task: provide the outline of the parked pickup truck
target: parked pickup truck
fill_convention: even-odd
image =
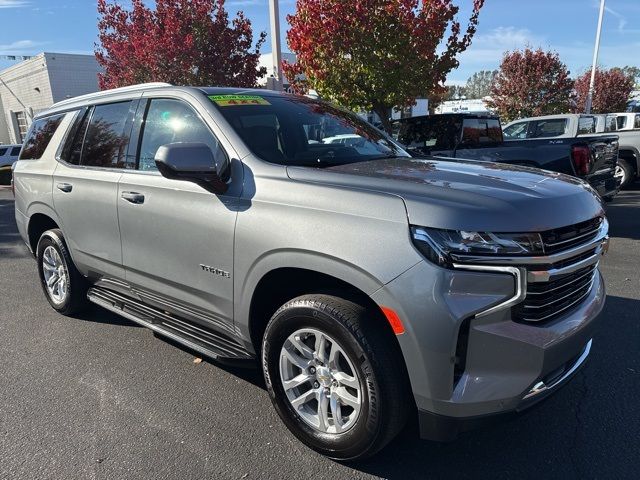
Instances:
[[[564,114],[520,119],[504,126],[504,134],[505,140],[527,140],[544,138],[551,139],[562,139],[583,138],[601,135],[609,135],[613,134],[618,136],[618,162],[615,174],[623,187],[627,185],[640,176],[640,129],[630,130],[617,128],[616,124],[610,123],[609,119],[615,118],[616,114],[600,115]]]
[[[526,139],[522,141],[504,141],[502,128],[498,117],[479,114],[443,114],[402,119],[394,122],[394,137],[415,156],[431,156],[488,161],[534,167],[575,176],[585,180],[606,200],[612,199],[619,189],[620,181],[614,177],[618,156],[618,141],[616,135],[581,136],[580,138],[566,138],[558,139],[519,137],[519,133],[510,130],[515,137]],[[555,123],[538,127],[544,132],[557,133]]]

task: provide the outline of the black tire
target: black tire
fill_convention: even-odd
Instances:
[[[633,169],[627,160],[623,158],[618,158],[618,166],[623,172],[623,179],[621,183],[621,188],[625,188],[632,183],[635,177]]]
[[[60,229],[51,229],[42,234],[37,244],[36,255],[39,275],[43,291],[50,304],[55,310],[64,315],[71,315],[80,311],[87,307],[89,303],[86,297],[88,287],[88,283],[86,279],[76,268],[71,258],[62,233]],[[67,283],[66,293],[61,302],[56,302],[48,290],[45,279],[43,263],[44,250],[49,246],[53,247],[57,252],[61,259],[63,268],[66,273]]]
[[[262,351],[262,365],[267,389],[277,412],[291,432],[306,445],[324,455],[337,460],[358,460],[371,456],[386,445],[402,430],[411,411],[411,394],[404,364],[398,344],[386,329],[385,321],[380,313],[369,310],[358,304],[338,297],[317,294],[297,297],[284,305],[275,313],[268,324],[263,338]],[[343,433],[323,433],[309,425],[300,417],[287,397],[281,380],[279,363],[281,349],[289,335],[303,328],[312,328],[332,336],[345,352],[356,369],[360,384],[362,403],[360,413],[352,427]]]

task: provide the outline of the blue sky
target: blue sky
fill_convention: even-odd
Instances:
[[[598,0],[487,0],[481,13],[478,31],[470,49],[459,57],[461,66],[449,75],[448,83],[462,83],[477,70],[497,68],[504,51],[528,45],[556,50],[574,75],[590,68],[598,11]],[[43,51],[85,53],[92,53],[97,34],[96,25],[97,17],[95,0],[0,0],[0,54],[33,54]],[[604,67],[631,65],[640,66],[640,0],[607,0],[599,62]],[[252,21],[256,33],[263,30],[269,33],[268,12],[268,0],[227,0],[227,9],[233,13],[242,9]],[[288,25],[284,17],[295,10],[295,0],[280,0],[283,39]],[[470,0],[456,0],[463,7],[470,4]],[[0,69],[12,64],[0,59]],[[269,39],[262,51],[270,51]]]

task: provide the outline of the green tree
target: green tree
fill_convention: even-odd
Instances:
[[[457,56],[470,45],[484,0],[473,0],[472,10],[467,26],[463,28],[457,18],[459,8],[449,0],[298,0],[296,13],[287,17],[291,27],[287,34],[288,46],[298,56],[295,64],[284,63],[283,70],[298,92],[312,87],[322,96],[354,110],[372,110],[378,114],[386,130],[390,131],[389,117],[392,106],[403,107],[413,104],[416,98],[427,97],[444,90],[444,82],[448,73],[458,66]]]
[[[490,95],[492,87],[498,74],[497,70],[490,71],[488,70],[483,70],[473,74],[467,81],[465,87],[467,97],[476,99],[485,97]]]

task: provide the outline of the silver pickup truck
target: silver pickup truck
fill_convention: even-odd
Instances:
[[[640,176],[640,129],[632,129],[618,130],[615,121],[615,115],[560,114],[519,119],[508,124],[503,127],[505,140],[541,139],[546,138],[557,139],[583,137],[587,136],[591,137],[599,135],[608,136],[613,134],[618,136],[618,164],[616,168],[616,176],[623,187],[629,184]],[[608,117],[614,122],[609,126]]]
[[[342,460],[368,457],[386,445],[409,420],[418,422],[424,438],[451,439],[470,425],[527,408],[561,387],[585,362],[605,299],[605,286],[597,266],[608,245],[608,225],[600,198],[586,182],[562,174],[486,162],[412,158],[384,134],[352,114],[319,100],[262,90],[175,87],[152,83],[62,101],[34,118],[14,171],[15,215],[20,234],[35,255],[42,290],[54,310],[71,316],[92,302],[220,362],[260,364],[272,403],[285,424],[301,441],[325,455]]]

